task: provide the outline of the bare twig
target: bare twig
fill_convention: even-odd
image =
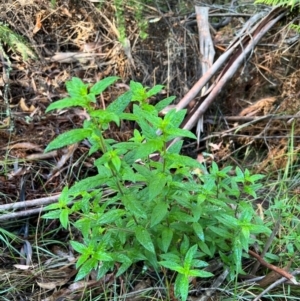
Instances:
[[[229,268],[225,269],[223,273],[216,278],[210,288],[206,290],[204,294],[199,298],[198,299],[194,299],[194,301],[206,301],[215,293],[218,288],[224,281],[229,273]]]
[[[261,254],[261,257],[264,257],[272,243],[275,237],[276,236],[281,224],[281,218],[279,218],[276,223],[273,230],[266,243],[265,244],[264,248]],[[255,275],[260,265],[260,263],[261,262],[257,261],[252,269],[251,274],[254,275]]]
[[[260,116],[222,116],[218,117],[214,116],[207,116],[205,120],[206,121],[210,123],[212,123],[215,121],[219,122],[220,120],[233,121],[238,122],[238,121],[242,122],[255,121],[259,121],[267,119],[282,120],[296,118],[300,118],[300,115],[282,115],[268,114],[270,115]]]
[[[220,76],[221,76],[218,82],[204,101],[186,118],[186,122],[183,127],[183,128],[188,130],[192,129],[199,119],[205,112],[222,89],[226,83],[230,80],[237,70],[245,60],[246,58],[269,29],[277,23],[287,12],[283,12],[273,19],[271,18],[264,19],[263,28],[258,27],[258,32],[253,36],[251,40],[244,42],[249,42],[248,43],[243,50],[243,47],[239,49],[238,53],[235,54],[228,64],[224,68]],[[273,14],[277,13],[279,12],[273,10]],[[207,73],[211,72],[209,69]]]
[[[209,23],[208,17],[209,11],[208,7],[203,7],[195,6],[196,15],[199,34],[199,46],[201,57],[201,64],[202,74],[206,74],[209,69],[212,65],[214,60],[215,52],[213,43],[210,32]],[[197,131],[198,143],[199,141],[201,132],[203,132],[203,117],[198,120]],[[201,96],[204,95],[208,87],[208,84],[201,89]]]
[[[281,284],[287,281],[286,277],[284,277],[278,280],[273,283],[262,292],[253,299],[253,301],[258,301],[262,297],[268,292],[272,289]],[[294,271],[291,273],[293,276],[300,274],[300,269],[298,269]]]
[[[247,252],[252,256],[256,258],[262,265],[275,272],[281,275],[291,281],[295,284],[298,284],[296,278],[291,274],[286,271],[285,270],[275,266],[267,262],[260,256],[256,253],[250,250]]]
[[[14,203],[10,204],[0,205],[0,212],[3,211],[14,210],[22,208],[23,209],[24,208],[40,206],[47,205],[53,203],[59,199],[60,194],[57,194],[52,196],[41,198],[28,201]],[[2,214],[0,217],[0,221],[3,216]]]

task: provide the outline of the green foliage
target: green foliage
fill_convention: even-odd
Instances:
[[[259,3],[264,3],[268,5],[277,6],[291,7],[292,10],[296,5],[299,5],[300,1],[298,0],[257,0],[254,2]]]
[[[127,11],[129,6],[134,12],[134,17],[139,29],[139,33],[141,38],[144,39],[148,36],[146,32],[147,28],[147,23],[143,16],[143,2],[147,2],[144,0],[130,0],[126,1],[122,0],[114,0],[114,3],[116,11],[115,14],[117,22],[117,26],[119,33],[120,37],[119,38],[122,43],[125,41],[126,35],[126,30],[125,11]]]
[[[231,278],[242,271],[241,263],[243,254],[254,241],[254,234],[267,234],[271,231],[264,226],[261,219],[256,215],[251,203],[244,198],[248,195],[255,197],[257,189],[262,185],[256,183],[261,179],[262,175],[251,175],[248,170],[235,169],[235,176],[230,176],[233,167],[220,168],[214,162],[208,172],[198,161],[180,154],[181,142],[177,142],[172,148],[167,149],[167,143],[177,137],[197,138],[191,132],[181,129],[180,125],[185,115],[185,111],[170,110],[163,119],[158,113],[174,99],[170,97],[161,101],[154,106],[148,103],[148,98],[157,94],[163,87],[158,85],[149,90],[136,82],[131,82],[129,91],[119,97],[104,110],[96,109],[94,104],[97,96],[119,78],[110,76],[89,88],[76,77],[66,84],[70,97],[51,104],[46,111],[74,106],[79,106],[86,110],[88,117],[84,122],[82,129],[75,129],[61,135],[49,144],[46,152],[87,138],[90,144],[90,154],[103,153],[94,163],[98,174],[75,183],[72,187],[64,189],[57,203],[47,206],[48,212],[42,217],[50,219],[59,219],[63,227],[72,230],[74,226],[82,235],[82,241],[71,241],[72,248],[80,254],[76,266],[79,270],[75,280],[81,280],[95,268],[99,279],[118,264],[118,275],[123,273],[136,262],[142,261],[156,270],[167,268],[176,272],[175,291],[177,296],[183,300],[187,299],[190,277],[209,277],[213,275],[201,269],[207,265],[206,260],[215,256],[220,256],[225,264],[231,268]],[[105,139],[103,133],[112,122],[119,125],[122,120],[128,120],[137,123],[132,137],[128,142],[117,142],[111,139]],[[129,102],[133,102],[133,113],[123,113]],[[150,159],[152,153],[159,155],[159,160]],[[72,221],[72,215],[76,213],[76,222]]]
[[[6,44],[10,47],[11,47],[12,51],[21,55],[24,60],[26,60],[29,58],[35,58],[36,56],[32,50],[30,48],[22,37],[15,33],[5,25],[4,26],[1,22],[0,25],[0,51],[2,48],[2,43]]]
[[[255,3],[258,4],[263,3],[269,5],[276,6],[280,6],[290,8],[292,12],[293,11],[298,8],[298,13],[300,9],[300,0],[256,0]],[[295,24],[290,24],[290,28],[295,30],[299,32],[300,34],[300,26]]]

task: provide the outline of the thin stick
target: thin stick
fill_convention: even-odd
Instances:
[[[254,252],[250,250],[247,252],[252,256],[256,258],[262,265],[275,272],[281,275],[291,281],[295,284],[298,284],[294,276],[283,269],[282,269],[271,264],[267,262],[260,256]]]

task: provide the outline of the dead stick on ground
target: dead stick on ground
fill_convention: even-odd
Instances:
[[[273,242],[273,241],[279,230],[281,223],[281,218],[279,217],[271,234],[267,240],[267,242],[266,242],[263,250],[261,254],[261,257],[264,257]],[[252,269],[251,272],[252,275],[255,275],[260,265],[259,261],[258,260]]]
[[[25,201],[23,202],[18,202],[10,204],[0,205],[0,212],[3,211],[12,210],[16,209],[32,207],[46,205],[53,203],[59,199],[60,195],[61,194],[57,194],[52,196],[37,199]]]
[[[284,277],[278,280],[273,283],[257,296],[252,300],[254,301],[258,301],[262,297],[268,292],[272,289],[281,284],[282,283],[286,282],[287,281],[286,277]],[[300,269],[299,269],[295,270],[295,271],[291,273],[294,276],[300,274]]]
[[[271,264],[267,262],[260,256],[254,252],[250,250],[247,252],[252,256],[256,258],[262,265],[275,272],[276,272],[289,280],[293,282],[291,283],[297,284],[297,282],[294,276],[283,269],[282,269]]]
[[[205,112],[222,89],[226,83],[230,80],[237,70],[245,60],[250,53],[255,47],[260,40],[266,33],[270,29],[287,13],[284,12],[266,24],[252,39],[246,47],[226,71],[222,77],[212,90],[205,100],[200,105],[196,110],[192,112],[192,116],[188,116],[185,124],[183,128],[189,130],[193,128],[199,119]]]

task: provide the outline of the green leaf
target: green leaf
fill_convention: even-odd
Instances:
[[[164,254],[161,254],[160,257],[166,261],[177,263],[180,263],[181,262],[181,258],[176,254],[172,253],[168,253]]]
[[[191,132],[187,130],[178,128],[174,128],[170,129],[166,129],[163,131],[166,136],[167,134],[168,140],[170,140],[177,137],[185,137],[193,139],[197,139],[197,137]]]
[[[142,102],[146,101],[147,97],[146,90],[141,83],[135,82],[136,81],[132,81],[130,82],[130,86],[132,93],[132,101],[137,101],[142,103]]]
[[[81,192],[90,190],[92,189],[100,186],[107,182],[108,177],[104,174],[99,174],[95,176],[88,177],[76,183],[70,188],[69,193],[71,195],[75,195]]]
[[[81,79],[77,78],[78,77],[73,77],[71,81],[67,81],[66,83],[66,87],[69,94],[72,98],[81,98],[86,96],[87,94],[87,85],[84,84]]]
[[[42,217],[45,219],[58,219],[60,216],[61,210],[56,210],[49,212],[43,215]],[[45,210],[50,210],[55,208],[48,208],[51,206],[49,205],[47,206],[46,206]],[[57,204],[53,204],[51,205],[55,205]]]
[[[169,227],[164,227],[162,231],[162,248],[164,252],[167,252],[171,243],[173,237],[173,233],[172,229],[168,228]]]
[[[186,277],[183,275],[177,275],[175,282],[175,289],[174,287],[176,297],[181,297],[181,299],[182,301],[186,301],[187,299],[189,288],[189,282],[188,277]]]
[[[112,77],[107,77],[99,81],[94,85],[92,87],[90,90],[90,92],[96,95],[97,95],[101,94],[104,90],[115,82],[120,78],[116,76],[110,76]]]
[[[68,216],[69,218],[69,209],[62,209],[59,217],[61,223],[64,228],[67,229],[69,221]]]
[[[182,271],[183,268],[177,263],[176,262],[168,261],[160,261],[159,264],[164,267],[174,271],[178,272]]]
[[[153,173],[153,176],[150,181],[148,185],[149,185],[149,198],[150,202],[152,200],[162,192],[168,180],[170,180],[169,176],[168,178],[164,173]],[[166,213],[166,211],[163,212]]]
[[[174,128],[179,128],[184,119],[187,110],[186,109],[177,111],[175,108],[169,111],[168,111],[164,118],[164,122],[167,124],[171,124],[173,127]]]
[[[145,249],[143,253],[145,254],[146,260],[146,264],[148,260],[148,265],[150,265],[153,269],[153,270],[157,271],[159,268],[158,262],[157,260],[156,253],[150,252],[150,251]]]
[[[241,231],[241,235],[239,235],[239,238],[241,243],[242,249],[246,251],[247,252],[248,252],[250,241],[250,232],[248,228],[243,227]]]
[[[135,104],[133,106],[133,114],[137,116],[138,118],[138,122],[141,122],[139,121],[144,120],[148,122],[151,126],[155,128],[155,131],[162,122],[164,120],[158,116],[158,113],[153,106],[149,105],[146,106],[149,106],[148,110],[145,110],[146,105],[143,105],[143,109],[142,107]]]
[[[116,272],[116,277],[122,276],[121,275],[125,272],[126,272],[131,265],[132,265],[132,261],[128,258],[128,260],[127,261],[123,261],[123,263],[121,265],[118,269],[117,274]]]
[[[78,272],[76,276],[75,281],[78,281],[82,279],[89,274],[92,270],[96,268],[98,264],[98,261],[96,259],[92,258],[90,258],[82,265]]]
[[[236,167],[235,172],[236,170],[236,174],[235,181],[238,182],[244,183],[244,174],[240,168],[238,167]]]
[[[124,111],[130,102],[132,97],[132,92],[130,91],[128,91],[118,97],[117,99],[110,104],[108,106],[106,109],[108,111],[116,114],[119,115],[124,112]],[[123,120],[124,118],[124,116],[120,116]],[[132,116],[132,114],[128,114],[130,115],[125,115],[128,116]]]
[[[153,139],[149,140],[144,143],[143,143],[133,151],[135,156],[135,160],[142,159],[144,159],[151,154],[162,149],[163,145],[163,142],[161,138],[159,136],[158,139]]]
[[[157,85],[152,88],[146,93],[147,97],[148,98],[149,98],[154,95],[158,94],[163,88],[165,86],[159,85]]]
[[[272,231],[267,227],[263,225],[256,225],[252,224],[251,227],[251,233],[256,234],[260,234],[262,233],[267,235],[271,234]]]
[[[156,225],[162,221],[164,219],[168,212],[168,204],[164,201],[159,201],[153,209],[151,216],[151,227],[155,226]]]
[[[83,254],[86,252],[87,248],[85,245],[76,241],[70,241],[70,243],[73,249],[78,252],[78,253]]]
[[[106,224],[111,224],[115,222],[118,219],[122,218],[126,213],[126,211],[122,209],[111,209],[111,210],[105,213],[97,220],[97,224],[101,225]]]
[[[171,145],[168,149],[168,153],[177,154],[179,154],[182,148],[183,142],[184,141],[181,140],[177,141]]]
[[[177,212],[172,212],[171,211],[170,216],[173,220],[180,221],[186,223],[194,222],[194,221],[193,217],[189,214],[179,211],[175,211]]]
[[[265,178],[265,176],[260,174],[257,174],[253,175],[246,179],[248,181],[252,183],[253,183],[264,178]]]
[[[180,246],[180,253],[183,255],[185,255],[187,252],[190,246],[189,238],[185,235],[184,234],[183,239]]]
[[[93,256],[93,258],[98,259],[96,260],[100,262],[103,261],[111,261],[113,260],[112,256],[107,253],[103,251],[97,251]]]
[[[215,276],[211,273],[206,271],[200,270],[190,270],[189,272],[189,276],[194,277],[200,277],[202,278]]]
[[[233,246],[233,256],[234,262],[236,266],[236,271],[238,274],[241,270],[242,251],[242,246],[241,242],[239,238],[235,238]]]
[[[122,163],[120,157],[117,155],[115,155],[111,157],[111,163],[112,163],[114,167],[117,172],[120,172],[121,165]]]
[[[201,251],[205,253],[207,255],[211,257],[213,256],[213,254],[207,245],[207,244],[201,241],[200,242],[199,240],[198,245]]]
[[[141,226],[137,226],[135,230],[135,234],[138,241],[144,248],[152,253],[155,253],[155,249],[149,233],[145,228]]]
[[[187,270],[189,270],[192,264],[193,259],[197,251],[198,247],[197,245],[192,245],[194,246],[190,247],[185,256],[184,263],[184,268]]]
[[[174,153],[169,153],[166,155],[166,159],[170,161],[170,165],[173,161],[176,166],[180,166],[180,165],[185,167],[189,166],[188,167],[198,168],[201,170],[203,170],[204,169],[202,165],[196,160],[190,157]]]
[[[47,113],[52,110],[57,109],[62,109],[71,107],[80,106],[84,108],[87,108],[87,102],[82,98],[64,98],[64,99],[56,101],[50,104],[47,108],[45,112]]]
[[[85,262],[89,259],[90,255],[89,251],[88,253],[89,250],[86,251],[88,252],[86,252],[80,256],[79,257],[76,263],[76,267],[77,269]]]
[[[231,239],[232,237],[232,236],[228,231],[230,228],[217,227],[213,226],[209,226],[209,229],[214,232],[214,233],[218,235],[218,237],[222,237],[224,239],[229,239],[227,238]]]
[[[112,262],[103,262],[100,266],[99,264],[98,271],[96,279],[99,280],[105,276],[108,272],[109,270],[113,270],[114,267],[114,263]]]
[[[146,219],[147,217],[147,215],[145,211],[145,208],[141,205],[139,200],[137,199],[135,194],[131,194],[129,193],[122,196],[122,202],[125,206],[128,211],[133,215],[138,218],[142,218]]]
[[[230,227],[237,227],[239,225],[239,221],[238,219],[234,217],[224,213],[225,214],[219,215],[218,214],[215,218],[221,222],[221,223],[229,228]]]
[[[51,141],[47,147],[46,146],[45,152],[48,152],[54,149],[60,148],[69,145],[79,142],[88,137],[92,134],[90,129],[75,129],[64,133],[60,135],[52,141]]]
[[[75,226],[82,234],[85,240],[86,239],[87,239],[90,233],[91,226],[92,220],[91,221],[91,216],[87,216],[89,217],[82,218],[78,220],[75,222]]]
[[[204,242],[205,240],[205,238],[202,226],[198,223],[193,223],[192,226],[196,234],[200,240]]]
[[[62,206],[59,202],[55,202],[57,203],[50,204],[43,208],[48,211],[49,210],[61,209],[62,207]]]
[[[173,96],[169,96],[171,97],[168,97],[162,100],[155,105],[156,110],[159,112],[161,111],[171,103],[172,103],[172,101],[177,97]]]
[[[98,121],[101,125],[103,124],[107,124],[111,122],[115,122],[119,127],[120,121],[119,116],[113,112],[112,112],[105,110],[97,110],[90,113],[90,116],[98,119]]]
[[[195,259],[194,259],[192,263],[192,265],[194,268],[198,268],[207,267],[209,264],[206,262],[201,260]]]

